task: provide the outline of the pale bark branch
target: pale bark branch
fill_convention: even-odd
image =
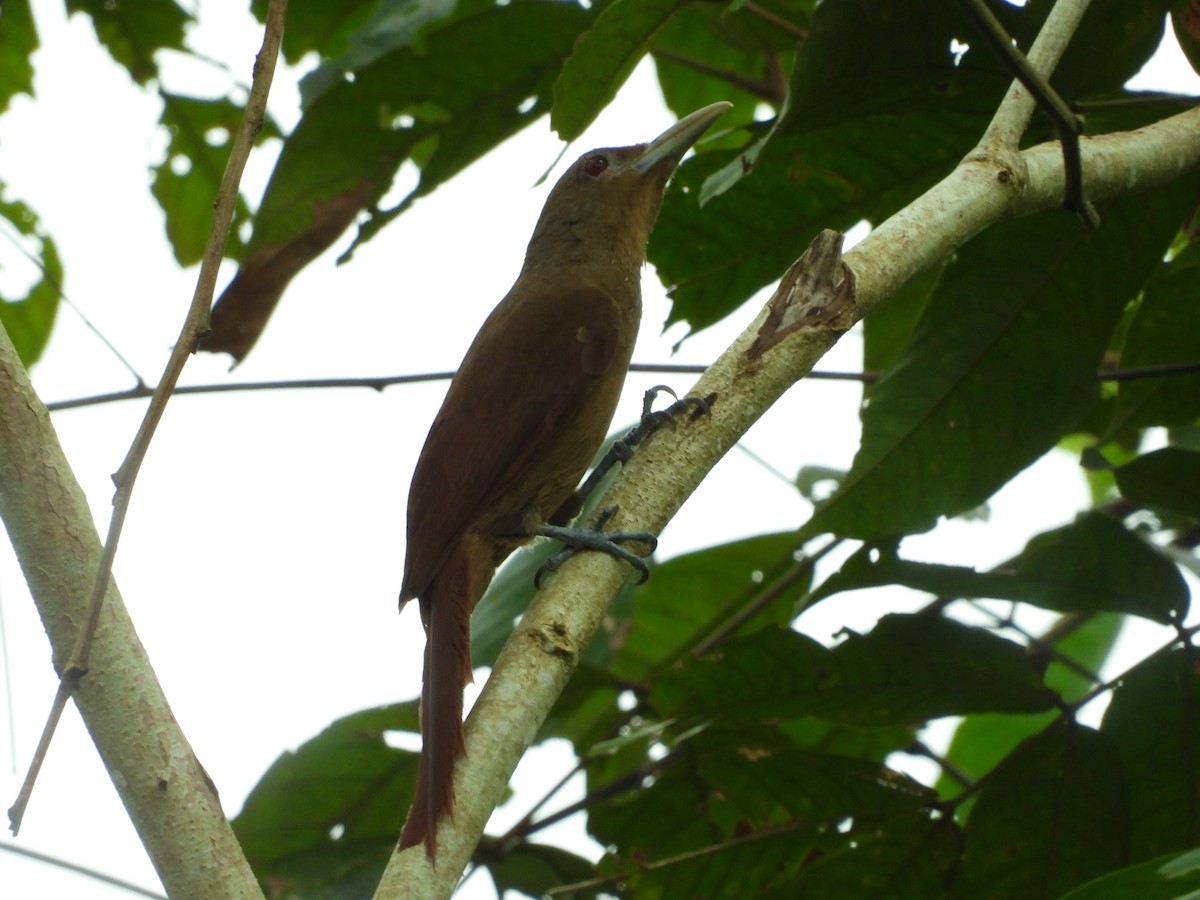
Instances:
[[[112,564],[136,474],[185,361],[205,331],[219,264],[224,254],[243,167],[261,129],[282,34],[287,0],[270,0],[262,49],[256,58],[251,91],[215,203],[213,223],[193,298],[178,340],[126,458],[114,476],[117,487],[107,540],[102,548],[85,501],[59,445],[47,411],[34,391],[8,336],[0,328],[0,511],[51,642],[61,682],[49,720],[10,818],[15,834],[54,729],[68,696],[73,698],[167,892],[174,898],[251,898],[263,895],[220,806],[217,793],[175,721],[111,577]]]
[[[856,280],[854,308],[836,322],[796,331],[751,366],[745,356],[766,316],[765,310],[688,391],[693,396],[718,395],[710,416],[659,433],[638,450],[602,503],[621,507],[614,528],[660,532],[713,467],[780,396],[810,371],[848,326],[880,306],[914,276],[939,261],[988,226],[1006,218],[1058,207],[1063,196],[1064,172],[1062,148],[1056,141],[1016,153],[975,151],[945,179],[881,225],[843,258]],[[434,869],[420,847],[393,856],[376,896],[380,898],[447,898],[472,854],[494,806],[502,799],[508,780],[559,695],[612,598],[630,575],[624,564],[595,553],[569,560],[536,596],[499,658],[466,724],[467,754],[457,765],[455,816],[440,827],[438,864]],[[1081,139],[1082,177],[1088,195],[1097,199],[1138,192],[1170,181],[1200,165],[1200,109],[1195,109],[1140,130]]]

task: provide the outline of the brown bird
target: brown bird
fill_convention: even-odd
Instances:
[[[462,692],[470,678],[470,616],[502,560],[537,535],[542,525],[566,525],[579,511],[581,500],[575,489],[608,432],[630,361],[640,321],[640,270],[666,184],[685,152],[731,104],[720,101],[685,117],[649,144],[594,150],[580,157],[555,185],[538,220],[518,279],[481,327],[454,377],[416,465],[408,502],[407,549],[400,604],[417,597],[426,634],[421,714],[423,744],[413,805],[399,841],[399,850],[424,842],[429,856],[435,858],[437,825],[453,806],[453,768],[465,749],[462,728]]]

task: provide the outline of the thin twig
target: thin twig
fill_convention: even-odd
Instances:
[[[960,0],[960,4],[975,21],[988,44],[1014,76],[1036,100],[1038,105],[1047,115],[1055,126],[1063,151],[1065,184],[1064,207],[1080,216],[1089,228],[1094,229],[1099,225],[1098,213],[1084,194],[1079,139],[1083,129],[1083,120],[1073,112],[1041,72],[1037,70],[1017,47],[1003,26],[982,0]]]
[[[200,268],[197,284],[184,324],[139,429],[122,464],[113,477],[116,487],[107,538],[83,622],[69,659],[63,669],[54,703],[23,786],[9,814],[13,835],[17,833],[34,784],[66,701],[87,671],[90,651],[111,577],[112,567],[136,478],[155,431],[187,359],[208,329],[208,318],[220,263],[223,259],[244,166],[264,121],[266,105],[281,40],[287,0],[270,0],[263,45],[255,61],[253,83],[214,205],[214,220]]]
[[[778,106],[782,103],[786,89],[786,84],[781,86],[768,80],[750,77],[730,68],[718,66],[703,60],[676,51],[666,47],[656,45],[652,49],[652,55],[658,59],[668,61],[700,73],[720,80],[736,88],[743,90],[772,104]]]
[[[793,37],[798,41],[806,41],[808,36],[808,31],[792,22],[750,0],[744,3],[744,9],[783,31]]]
[[[103,872],[7,842],[0,842],[0,850],[24,857],[65,870],[107,885],[153,900],[168,900],[161,892],[150,890]]]
[[[216,383],[176,386],[173,392],[174,396],[285,390],[366,388],[380,392],[391,386],[445,380],[453,377],[453,371],[434,372],[404,375],[274,380],[252,382]],[[1125,368],[1100,368],[1096,374],[1097,381],[1118,382],[1195,374],[1200,373],[1200,361],[1157,364]],[[89,407],[124,401],[143,399],[153,396],[153,389],[143,385],[124,390],[67,399],[46,404],[48,410],[56,412]],[[708,366],[702,364],[679,364],[635,363],[630,368],[631,373],[650,374],[702,374]],[[815,370],[806,377],[810,380],[846,381],[873,384],[879,380],[883,373],[873,370],[857,372]]]

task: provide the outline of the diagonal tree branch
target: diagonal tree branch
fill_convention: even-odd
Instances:
[[[261,127],[282,35],[287,0],[270,0],[262,49],[256,58],[252,88],[215,203],[214,220],[195,291],[182,331],[126,458],[114,476],[117,488],[107,540],[101,548],[86,504],[50,424],[48,412],[37,397],[6,333],[0,328],[0,480],[0,510],[53,646],[61,684],[25,784],[9,814],[15,834],[51,737],[69,696],[73,696],[155,867],[172,897],[254,897],[262,894],[223,813],[215,789],[176,724],[113,583],[111,569],[134,481],[182,368],[208,326],[208,313],[245,163]]]
[[[765,309],[688,392],[695,396],[718,395],[710,416],[653,437],[632,459],[602,503],[620,507],[615,528],[660,532],[716,463],[784,392],[807,373],[849,326],[882,305],[900,287],[996,221],[1060,205],[1065,181],[1062,150],[1055,142],[1008,154],[972,153],[948,177],[876,229],[843,258],[857,285],[853,306],[837,318],[794,331],[752,363],[746,357],[768,315]],[[467,722],[467,752],[455,772],[458,799],[453,818],[440,828],[438,867],[433,868],[420,848],[393,856],[376,896],[380,898],[446,897],[451,893],[512,773],[571,674],[608,604],[630,574],[622,564],[595,553],[571,559],[536,597],[501,654]],[[1080,139],[1083,186],[1096,199],[1141,191],[1169,181],[1200,165],[1200,109],[1195,109],[1135,132]]]

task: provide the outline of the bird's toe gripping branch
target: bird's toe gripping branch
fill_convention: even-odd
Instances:
[[[644,583],[649,577],[649,571],[644,558],[654,552],[657,545],[657,536],[649,532],[633,531],[604,532],[603,528],[617,510],[616,505],[603,510],[594,527],[586,528],[544,525],[539,528],[538,534],[563,542],[564,547],[548,559],[538,570],[534,579],[535,587],[540,588],[544,576],[556,570],[570,557],[581,551],[599,551],[625,561],[639,572],[638,584]],[[621,546],[625,542],[641,542],[649,547],[643,555]]]
[[[716,394],[706,397],[686,396],[680,399],[672,389],[665,385],[657,385],[645,391],[641,421],[623,437],[615,441],[577,491],[581,501],[587,498],[613,467],[619,463],[624,463],[631,459],[637,447],[651,435],[665,426],[674,428],[680,415],[688,414],[693,419],[708,413],[716,399]],[[659,393],[669,394],[675,401],[664,410],[653,410],[653,402]]]

